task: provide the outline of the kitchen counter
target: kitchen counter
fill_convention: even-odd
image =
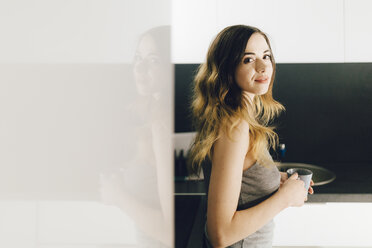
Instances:
[[[342,226],[342,224],[338,224],[332,216],[336,216],[341,211],[345,211],[342,203],[359,202],[367,203],[372,201],[372,164],[367,163],[343,164],[328,164],[312,163],[326,168],[336,174],[336,179],[332,182],[328,184],[314,187],[315,194],[309,196],[304,208],[293,216],[314,216],[310,221],[311,222],[310,229],[314,230],[312,236],[319,237],[329,224],[319,231],[318,221],[323,221],[326,215],[331,224],[335,226]],[[188,248],[197,247],[201,247],[203,237],[202,235],[205,222],[206,202],[207,203],[204,180],[193,180],[191,181],[177,181],[175,185],[176,221],[184,229],[176,230],[176,238],[180,240],[185,240],[187,245],[179,246]],[[291,238],[286,236],[287,225],[288,221],[296,222],[296,217],[291,218],[291,215],[284,215],[281,220],[278,216],[276,222],[279,227],[284,227],[279,230],[285,230],[277,237],[282,237],[282,241]],[[358,221],[358,213],[349,213],[352,217],[352,221]],[[321,205],[331,202],[338,202],[341,204],[332,204],[333,207]],[[282,245],[283,242],[277,240],[277,246],[288,247]],[[339,236],[339,231],[334,231],[330,235]],[[187,223],[190,228],[186,231],[184,230]],[[296,211],[296,208],[291,208],[286,211]],[[192,202],[195,206],[199,203],[198,207],[190,207]],[[350,229],[361,226],[354,224]],[[324,215],[315,215],[321,211]],[[356,208],[354,205],[345,209]],[[302,235],[301,229],[297,235]],[[305,236],[310,236],[307,232]],[[365,209],[360,206],[359,209]],[[335,230],[333,227],[329,230]],[[184,215],[188,216],[185,219]]]
[[[336,174],[336,179],[332,182],[328,184],[314,187],[314,194],[308,196],[308,203],[315,202],[313,203],[330,202],[372,202],[372,164],[367,163],[343,164],[338,163],[338,164],[318,164],[317,165],[324,167]],[[192,181],[177,181],[175,184],[175,195],[206,195],[204,180],[194,180]]]

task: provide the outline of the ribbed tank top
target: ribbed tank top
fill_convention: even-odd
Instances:
[[[255,206],[271,196],[277,191],[280,185],[280,173],[278,169],[274,164],[268,168],[256,163],[242,173],[242,181],[237,210],[243,210]],[[254,233],[228,247],[231,248],[261,248],[272,247],[274,225],[274,221],[270,220],[268,223]],[[203,170],[208,192],[211,169],[211,162],[209,161],[203,164]],[[207,247],[213,247],[209,244],[206,231],[205,231]]]

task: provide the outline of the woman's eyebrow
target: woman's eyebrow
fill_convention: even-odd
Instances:
[[[255,53],[251,52],[245,52],[244,55],[255,55]],[[265,50],[264,53],[269,52],[271,51],[269,50]]]

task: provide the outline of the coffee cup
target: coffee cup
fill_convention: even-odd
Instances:
[[[313,173],[312,171],[307,169],[301,168],[290,168],[292,169],[288,169],[287,172],[288,178],[294,174],[297,173],[298,175],[298,179],[303,181],[305,184],[305,188],[307,189],[307,193],[308,192],[310,185]]]

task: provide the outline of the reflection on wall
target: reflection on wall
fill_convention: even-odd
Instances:
[[[0,83],[0,213],[0,247],[31,247],[35,248],[54,247],[173,247],[173,149],[172,145],[173,121],[173,71],[170,61],[170,0],[154,1],[149,0],[131,1],[101,0],[54,1],[50,3],[42,0],[31,1],[21,0],[7,3],[0,3],[1,26],[7,26],[1,34]]]
[[[131,216],[141,231],[138,240],[138,244],[154,247],[172,247],[172,239],[168,236],[172,231],[172,206],[173,189],[171,185],[172,171],[169,166],[172,162],[171,157],[172,143],[171,143],[173,131],[171,113],[171,105],[172,79],[170,57],[170,26],[161,26],[149,30],[142,34],[137,47],[133,64],[134,83],[136,88],[136,97],[131,103],[127,105],[122,113],[127,117],[127,124],[133,133],[124,141],[126,146],[134,149],[132,155],[119,169],[110,173],[101,173],[101,194],[104,203],[115,205]]]

